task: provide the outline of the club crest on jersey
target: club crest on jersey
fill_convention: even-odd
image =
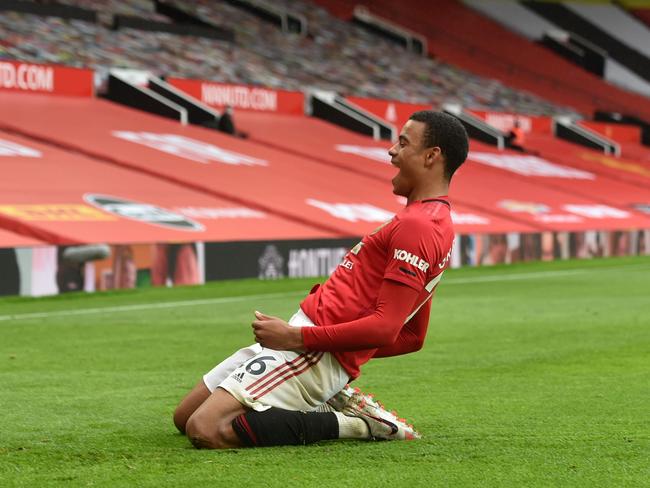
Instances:
[[[404,250],[396,249],[394,251],[394,259],[399,261],[403,261],[416,267],[425,273],[429,268],[429,264],[424,260],[418,256],[410,253]]]

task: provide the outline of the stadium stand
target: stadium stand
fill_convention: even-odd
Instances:
[[[440,59],[481,75],[499,79],[507,85],[530,91],[556,103],[572,107],[584,114],[592,115],[596,109],[629,113],[650,120],[650,100],[617,88],[586,72],[542,47],[538,46],[457,2],[450,0],[438,0],[435,5],[435,16],[423,16],[419,14],[431,8],[429,3],[421,0],[408,0],[397,4],[387,0],[378,0],[372,3],[371,12],[399,23],[410,29],[427,37],[431,54]],[[351,18],[351,4],[340,0],[317,0],[318,4],[328,8],[337,15],[345,19]]]
[[[0,58],[59,63],[101,69],[108,67],[122,67],[148,70],[159,76],[177,76],[237,83],[246,83],[295,90],[315,88],[335,91],[342,94],[398,100],[439,105],[443,102],[453,102],[475,107],[539,114],[576,113],[570,108],[556,105],[524,91],[512,89],[496,80],[481,77],[438,60],[413,54],[361,28],[334,18],[323,9],[292,2],[291,8],[308,13],[310,37],[282,33],[279,29],[247,12],[224,3],[191,1],[177,3],[204,20],[223,27],[231,26],[236,30],[237,43],[131,29],[110,30],[100,25],[78,20],[69,20],[8,12],[0,16],[0,30],[3,40],[0,44]],[[337,49],[341,42],[345,43],[346,49]],[[110,8],[120,2],[114,0]]]
[[[604,41],[602,47],[606,47],[610,55],[615,55],[613,48],[617,47],[610,42],[611,38],[623,43],[629,49],[635,50],[649,61],[645,52],[650,44],[650,30],[637,20],[618,4],[585,4],[573,2],[565,2],[566,8],[577,14],[607,35],[599,38]],[[624,52],[620,53],[625,56]]]
[[[77,20],[70,20],[4,11],[0,18],[0,59],[15,59],[34,62],[55,63],[78,67],[89,67],[103,72],[110,67],[127,68],[147,70],[156,75],[181,75],[201,78],[214,77],[229,81],[250,82],[256,78],[248,75],[247,67],[254,67],[259,60],[254,54],[243,51],[236,56],[241,64],[234,66],[231,61],[231,44],[225,41],[196,37],[182,36],[169,33],[149,32],[133,29],[110,30],[98,24]],[[206,51],[212,54],[206,58]]]
[[[603,78],[608,82],[628,90],[645,95],[650,94],[650,83],[645,81],[631,70],[611,57],[609,51],[609,45],[601,43],[595,44],[572,32],[565,30],[559,25],[555,24],[518,2],[505,2],[498,0],[464,0],[465,4],[489,18],[511,30],[535,42],[545,46],[554,52],[575,64]],[[620,15],[620,11],[616,9],[616,14]]]
[[[553,138],[549,133],[543,136],[543,143],[532,144],[546,150],[538,156],[507,151],[498,151],[493,147],[471,140],[469,162],[463,167],[457,180],[464,180],[468,186],[463,192],[454,184],[452,192],[455,202],[472,205],[472,210],[513,219],[513,213],[505,212],[502,206],[489,204],[489,199],[483,203],[475,198],[476,193],[494,193],[495,202],[499,194],[507,195],[511,187],[528,186],[529,192],[528,199],[547,198],[547,192],[552,189],[549,202],[562,192],[564,205],[585,205],[586,200],[595,206],[604,205],[622,209],[629,209],[648,198],[647,186],[638,180],[639,175],[630,173],[630,177],[618,176],[625,171],[604,166],[601,170],[595,162],[600,160],[602,154]],[[374,141],[306,117],[272,115],[249,112],[239,112],[240,123],[250,135],[251,139],[305,157],[312,157],[333,166],[346,168],[372,178],[388,180],[394,175],[395,170],[390,166],[386,148]],[[489,190],[483,179],[495,172],[499,174],[494,177],[502,182]],[[631,219],[638,223],[647,220],[643,215],[636,215]],[[520,200],[520,193],[509,197],[503,196],[504,200]],[[301,138],[291,137],[300,126]],[[578,222],[574,215],[568,218],[574,226]],[[527,225],[540,224],[533,219]],[[617,226],[617,222],[613,220],[610,225]]]
[[[259,202],[253,208],[277,215],[342,236],[373,230],[376,222],[384,220],[399,208],[398,203],[385,197],[391,193],[389,182],[378,182],[312,161],[297,157],[248,141],[244,141],[207,129],[190,126],[180,126],[176,123],[101,100],[89,99],[46,98],[38,95],[0,95],[0,103],[8,110],[0,113],[0,125],[70,148],[81,151],[88,155],[162,178],[220,198],[225,198],[244,206],[252,206],[254,201]],[[369,223],[332,216],[327,210],[329,204],[365,202],[371,214],[374,208],[379,209]],[[61,113],[67,114],[64,121],[59,118]],[[355,193],[351,195],[348,188],[355,188]]]
[[[372,231],[404,205],[404,198],[392,195],[390,182],[396,172],[387,153],[388,145],[304,114],[311,89],[339,91],[348,101],[400,127],[412,111],[448,103],[461,105],[505,135],[515,119],[527,116],[527,132],[521,153],[472,140],[467,164],[462,167],[452,186],[453,218],[461,245],[454,253],[454,265],[480,262],[465,255],[471,247],[476,255],[494,244],[527,242],[530,258],[540,259],[540,243],[563,233],[562,243],[589,232],[591,241],[616,233],[650,229],[650,151],[639,142],[647,139],[647,127],[625,114],[642,115],[648,100],[622,92],[583,72],[576,78],[544,70],[565,69],[567,64],[548,51],[509,32],[458,3],[440,0],[436,19],[452,19],[435,25],[415,15],[423,2],[406,0],[402,8],[381,0],[372,5],[379,15],[388,13],[411,30],[428,33],[429,48],[439,59],[406,52],[403,47],[350,22],[350,2],[322,0],[331,11],[303,2],[275,2],[307,22],[306,33],[283,33],[277,26],[229,3],[194,0],[165,2],[205,25],[234,30],[237,42],[112,26],[110,17],[129,16],[144,22],[176,24],[172,11],[166,21],[144,0],[109,1],[65,2],[97,14],[98,22],[4,11],[0,12],[0,156],[8,171],[0,186],[0,248],[106,242],[112,246],[198,242],[205,253],[205,279],[272,276],[324,269],[311,260],[280,271],[292,248],[326,248],[332,267],[360,234]],[[114,67],[129,67],[119,75],[141,86],[149,71],[218,111],[233,105],[238,138],[206,128],[185,125],[95,97],[97,83]],[[623,111],[623,115],[603,114],[605,122],[582,121],[581,125],[619,143],[624,157],[613,157],[553,137],[551,115],[568,114],[573,121],[597,108]],[[484,74],[547,91],[555,104],[446,63],[451,60]],[[38,61],[90,68],[84,70],[27,64]],[[34,83],[20,86],[19,73],[32,73]],[[503,71],[505,63],[515,63],[515,51],[526,58]],[[246,264],[233,264],[243,252]],[[626,110],[636,101],[637,112]],[[503,262],[492,256],[485,263]],[[578,93],[582,82],[587,94]],[[640,123],[639,127],[616,122]]]
[[[643,52],[650,43],[650,32],[622,9],[614,5],[582,5],[571,3],[550,4],[545,2],[527,1],[524,5],[561,28],[578,35],[604,50],[607,55],[643,79],[650,81],[650,60]]]
[[[596,173],[615,180],[622,181],[646,189],[650,183],[650,167],[641,160],[634,158],[635,154],[631,155],[630,159],[612,157],[556,138],[549,134],[537,133],[528,133],[526,140],[526,148],[531,151],[551,160],[560,162],[575,168]],[[639,148],[639,156],[647,155],[648,150],[637,144],[628,144],[622,143],[624,154],[632,148]]]
[[[470,162],[462,167],[450,193],[453,199],[457,198],[465,204],[489,209],[506,218],[514,218],[539,229],[568,230],[619,229],[629,227],[647,228],[650,223],[649,217],[621,205],[610,205],[599,195],[578,195],[572,188],[577,172],[549,162],[540,163],[517,154],[502,153],[494,155],[493,159],[483,155],[479,156],[476,152],[489,155],[491,147],[473,141]],[[508,165],[521,168],[519,170],[547,171],[551,168],[553,173],[564,175],[554,178],[552,185],[548,183],[549,176],[540,177],[522,176],[511,170],[496,170],[488,166],[495,164],[504,167]],[[604,179],[597,185],[605,191],[609,188],[610,182]],[[642,194],[645,202],[648,193],[638,190],[637,194]],[[557,184],[563,178],[568,178],[570,183]]]
[[[12,156],[2,156],[4,170],[0,188],[4,199],[0,208],[0,226],[52,244],[71,244],[101,242],[112,243],[207,241],[233,241],[244,235],[252,239],[297,238],[317,238],[332,237],[331,233],[196,191],[154,177],[102,162],[11,134],[0,132],[0,141],[30,151],[30,157],[17,152]]]
[[[616,181],[601,173],[586,169],[587,164],[580,168],[573,162],[573,158],[549,159],[534,155],[511,152],[500,152],[491,147],[473,141],[469,159],[474,162],[478,162],[503,176],[507,175],[529,182],[534,182],[546,188],[560,190],[574,196],[590,199],[598,203],[628,209],[636,203],[648,197],[647,188],[620,181]],[[591,150],[592,155],[599,154]]]
[[[110,17],[117,15],[125,15],[158,22],[171,23],[171,18],[156,12],[154,1],[145,0],[58,0],[58,3],[95,11],[104,16],[103,20],[110,24]]]

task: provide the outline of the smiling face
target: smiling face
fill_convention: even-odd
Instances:
[[[388,150],[391,157],[391,163],[399,169],[398,173],[392,180],[394,194],[406,197],[409,201],[413,201],[418,189],[425,185],[430,175],[430,169],[434,159],[440,158],[440,147],[424,147],[424,138],[426,127],[425,123],[413,120],[408,120],[402,129],[398,141]]]

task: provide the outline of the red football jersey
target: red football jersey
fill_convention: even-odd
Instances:
[[[378,294],[382,280],[388,279],[400,282],[420,292],[414,308],[410,311],[407,322],[431,296],[443,273],[449,264],[454,235],[450,212],[450,205],[446,197],[417,201],[408,205],[392,219],[365,237],[350,250],[328,280],[304,299],[300,307],[318,327],[349,322],[372,314],[375,310]],[[360,375],[360,366],[372,357],[376,349],[333,353],[353,379]]]

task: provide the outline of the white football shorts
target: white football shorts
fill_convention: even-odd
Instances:
[[[312,351],[281,351],[265,348],[256,343],[248,347],[241,349],[216,366],[202,377],[206,387],[212,392],[218,387],[225,389],[245,406],[261,412],[272,407],[298,411],[312,411],[328,400],[348,383],[349,375],[331,353]],[[288,322],[292,327],[315,326],[301,309]]]

